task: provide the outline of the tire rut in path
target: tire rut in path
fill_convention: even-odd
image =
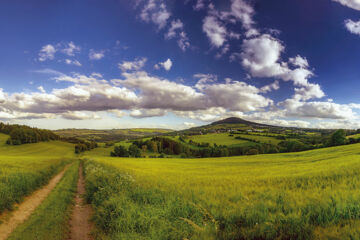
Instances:
[[[38,190],[37,190],[27,197],[25,197],[24,201],[18,205],[17,209],[13,211],[6,214],[7,216],[2,216],[0,217],[6,219],[0,226],[0,240],[6,240],[9,236],[16,228],[18,226],[25,221],[46,198],[49,194],[52,191],[63,176],[69,166],[68,164],[61,172],[51,179],[47,185]]]
[[[70,240],[92,240],[91,232],[94,227],[90,221],[92,214],[92,209],[90,204],[86,204],[84,197],[85,191],[85,183],[82,168],[82,163],[79,168],[79,176],[77,188],[77,192],[75,198],[75,205],[71,216],[70,225]]]

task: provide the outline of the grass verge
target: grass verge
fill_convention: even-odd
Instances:
[[[69,163],[69,160],[59,159],[43,161],[38,164],[37,163],[35,158],[34,161],[23,161],[23,166],[21,167],[13,166],[14,162],[17,162],[12,160],[7,162],[3,160],[0,163],[1,170],[0,171],[0,213],[6,210],[12,210],[13,204],[21,202],[23,198],[42,186],[43,186],[57,173],[67,164]]]
[[[30,240],[37,239],[35,240],[49,239],[54,240],[67,239],[69,217],[71,213],[71,206],[76,192],[79,162],[73,163],[65,173],[62,179],[40,206],[35,211],[30,218],[17,228],[10,236],[8,240]]]

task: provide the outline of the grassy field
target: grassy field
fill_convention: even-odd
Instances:
[[[360,203],[359,187],[360,183],[360,145],[356,144],[297,153],[263,155],[205,159],[149,159],[116,158],[106,157],[105,151],[92,155],[90,151],[87,157],[94,159],[90,164],[87,173],[88,188],[89,198],[96,207],[96,221],[103,234],[110,236],[126,236],[126,239],[169,239],[169,229],[177,230],[177,235],[170,239],[338,239],[359,239]],[[126,189],[121,185],[132,186]],[[114,216],[114,210],[119,211]]]
[[[61,180],[49,195],[30,217],[11,234],[8,240],[49,240],[47,239],[58,240],[68,239],[68,224],[71,207],[76,189],[77,183],[79,162],[75,162],[68,169]]]
[[[11,209],[14,203],[20,202],[24,197],[36,189],[47,183],[50,178],[56,173],[61,170],[66,163],[68,163],[70,158],[74,157],[73,148],[72,144],[57,141],[49,142],[44,142],[33,144],[27,144],[16,146],[11,146],[4,144],[8,136],[0,133],[0,213],[7,209]]]
[[[251,142],[244,140],[234,139],[236,138],[234,137],[238,135],[231,136],[229,136],[229,133],[215,133],[211,134],[197,135],[190,136],[188,137],[189,141],[190,139],[198,143],[208,143],[212,145],[216,144],[218,145],[235,146],[233,145],[239,146],[243,146],[252,145],[252,142]]]
[[[276,145],[280,142],[283,141],[275,138],[276,137],[271,137],[259,135],[251,134],[234,134],[234,137],[239,136],[245,138],[254,140],[259,141],[263,143],[270,143]]]
[[[354,139],[360,138],[360,134],[357,134],[353,135],[347,136],[347,138],[356,138]]]

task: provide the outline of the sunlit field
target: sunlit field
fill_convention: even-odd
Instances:
[[[14,203],[20,202],[24,197],[43,185],[56,173],[65,165],[68,163],[70,158],[75,156],[72,144],[62,142],[58,141],[44,142],[33,144],[28,144],[13,146],[4,144],[8,136],[4,134],[0,134],[0,213],[7,209],[11,209]]]
[[[115,158],[107,157],[106,151],[100,149],[88,153],[86,157],[96,161],[87,163],[100,170],[96,174],[88,169],[88,183],[94,184],[89,199],[94,199],[97,206],[97,222],[107,236],[123,236],[148,239],[165,239],[167,226],[181,229],[177,239],[187,238],[192,239],[320,239],[333,237],[337,239],[358,239],[360,235],[357,226],[360,215],[360,197],[359,193],[360,176],[360,144],[356,144],[303,152],[295,153],[204,159]],[[106,190],[110,200],[99,201],[96,196],[100,195],[94,188],[98,183],[94,179],[101,179],[106,175],[106,182],[113,190]],[[118,214],[110,217],[111,211],[105,211],[110,207],[122,208],[120,202],[128,209],[134,209],[128,215]],[[122,190],[112,185],[121,185],[125,181],[132,186],[131,190]],[[140,216],[147,228],[141,228],[135,219]],[[107,230],[101,222],[106,220],[113,227]],[[121,222],[127,222],[126,229],[119,226]],[[177,209],[175,215],[165,215],[173,210]],[[108,176],[117,176],[114,180]],[[139,211],[145,207],[148,211]],[[107,174],[108,171],[117,173]],[[125,180],[120,176],[126,176]]]

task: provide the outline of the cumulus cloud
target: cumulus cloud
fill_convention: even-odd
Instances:
[[[76,46],[72,41],[68,43],[67,43],[63,49],[60,51],[69,56],[75,56],[75,53],[81,52],[80,51],[81,48],[78,46]]]
[[[153,117],[164,116],[166,114],[166,110],[162,109],[135,109],[130,112],[130,116],[136,118],[144,118]]]
[[[140,108],[156,108],[178,110],[195,110],[201,108],[206,108],[205,99],[204,95],[198,92],[192,87],[170,81],[166,79],[162,79],[154,76],[150,76],[145,72],[132,72],[134,73],[125,72],[123,75],[125,79],[123,80],[119,79],[117,80],[113,80],[114,84],[122,85],[128,88],[133,89],[138,89],[141,93],[141,99]]]
[[[274,82],[268,85],[263,86],[260,90],[260,92],[264,93],[271,92],[273,90],[278,90],[280,88],[279,83],[279,81],[274,81]]]
[[[79,66],[79,67],[83,65],[77,60],[65,59],[65,63],[69,65],[72,65]]]
[[[90,49],[89,55],[89,59],[92,60],[99,60],[105,57],[105,51],[103,50],[99,50],[97,51],[93,49]]]
[[[352,110],[348,105],[341,104],[337,104],[332,102],[318,102],[320,101],[306,102],[298,101],[295,99],[286,99],[281,105],[285,107],[285,116],[295,117],[316,118],[340,119],[355,119],[355,114]]]
[[[154,66],[156,70],[157,69],[161,69],[159,68],[162,67],[167,71],[169,71],[171,68],[173,63],[172,63],[171,59],[168,58],[166,61],[162,62],[159,63]]]
[[[101,117],[96,114],[92,112],[74,111],[70,112],[66,112],[61,114],[62,117],[66,119],[73,120],[82,120],[97,119],[101,119]]]
[[[195,127],[196,125],[196,123],[190,122],[184,122],[183,124],[187,127]]]
[[[117,109],[114,109],[106,111],[110,113],[113,115],[118,118],[121,118],[127,115],[127,113],[123,111]]]
[[[254,22],[252,18],[254,14],[254,11],[252,7],[244,1],[242,0],[232,0],[231,9],[231,13],[235,18],[239,19],[242,23],[244,28],[248,30],[251,29]]]
[[[348,31],[354,34],[359,35],[360,35],[360,21],[358,21],[356,22],[350,19],[346,19],[348,20],[345,20],[345,26]]]
[[[186,33],[184,30],[184,25],[181,20],[177,19],[172,21],[170,26],[166,34],[165,35],[165,39],[170,39],[177,38],[177,43],[181,50],[182,49],[184,51],[188,48],[190,47],[190,43]]]
[[[339,3],[345,6],[356,10],[360,10],[360,1],[358,0],[332,0]]]
[[[43,46],[40,51],[38,60],[42,62],[48,60],[53,60],[56,52],[57,51],[56,48],[52,45],[50,44],[46,44],[48,45]]]
[[[214,16],[206,16],[203,21],[203,32],[205,32],[212,46],[219,47],[221,47],[224,43],[226,41],[227,31],[224,25]]]
[[[130,71],[137,71],[143,68],[144,67],[146,62],[147,62],[147,58],[137,58],[133,61],[123,61],[123,62],[118,64],[118,66],[123,72]]]
[[[170,18],[171,14],[167,9],[165,2],[162,0],[148,0],[143,6],[140,15],[140,19],[146,22],[151,22],[157,26],[159,30],[160,29],[164,28],[167,23],[168,19]]]

